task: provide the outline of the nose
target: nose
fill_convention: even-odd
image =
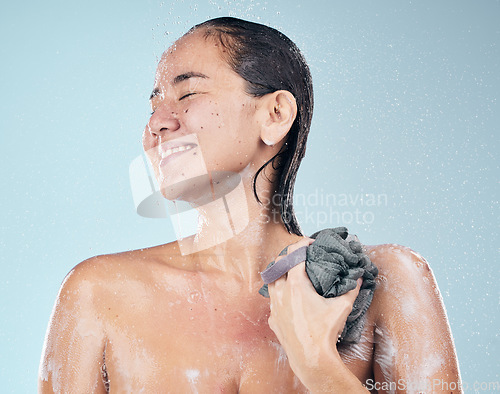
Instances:
[[[173,111],[166,106],[162,105],[153,113],[146,127],[146,131],[152,136],[161,138],[166,136],[164,135],[176,131],[180,128],[180,124],[177,112]]]

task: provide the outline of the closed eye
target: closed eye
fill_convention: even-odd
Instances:
[[[179,101],[184,99],[197,93],[192,92],[190,93],[188,93],[184,95],[179,98]]]

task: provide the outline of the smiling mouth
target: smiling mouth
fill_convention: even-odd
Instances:
[[[198,146],[195,144],[190,143],[185,145],[170,148],[166,150],[162,153],[162,158],[160,162],[160,166],[162,166],[166,164],[174,158],[179,156],[183,153],[196,147]]]

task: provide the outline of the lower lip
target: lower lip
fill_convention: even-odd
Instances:
[[[162,167],[166,165],[171,161],[178,157],[184,153],[191,151],[195,148],[193,146],[193,148],[182,151],[176,152],[160,160],[160,167]]]

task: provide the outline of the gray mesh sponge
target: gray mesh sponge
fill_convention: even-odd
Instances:
[[[372,301],[375,287],[375,279],[378,273],[378,269],[364,252],[363,247],[355,235],[349,235],[346,227],[339,227],[331,229],[324,229],[310,236],[316,240],[306,248],[305,268],[306,272],[318,294],[328,298],[342,295],[355,288],[357,279],[363,277],[363,283],[355,301],[351,312],[347,319],[340,341],[346,343],[355,343],[359,342],[364,326],[366,312]],[[303,251],[299,249],[276,263],[272,262],[262,274],[265,284],[259,291],[264,297],[269,297],[267,284],[273,282],[266,279],[270,278],[269,271],[274,271],[272,277],[281,276],[294,266],[302,261],[298,256],[303,255]],[[285,254],[287,247],[280,254]]]

